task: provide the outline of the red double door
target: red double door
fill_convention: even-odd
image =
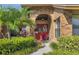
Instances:
[[[36,27],[38,33],[36,35],[36,39],[38,40],[42,40],[40,39],[45,40],[48,38],[48,24],[37,24]]]

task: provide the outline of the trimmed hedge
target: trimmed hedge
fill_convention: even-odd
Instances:
[[[34,48],[38,46],[39,45],[35,42],[34,37],[30,37],[32,36],[28,37],[12,37],[11,39],[3,38],[5,39],[0,39],[0,54],[11,54],[17,51],[18,51],[25,49],[29,49],[27,48],[31,49],[29,48]]]
[[[44,53],[44,55],[79,55],[79,51],[75,50],[66,50],[56,49],[52,51],[47,53]]]
[[[70,51],[75,50],[79,50],[79,36],[70,36],[68,37],[61,37],[59,40],[58,49],[61,48],[63,50],[72,50]]]
[[[79,36],[68,36],[66,37],[62,37],[58,39],[59,43],[53,43],[52,42],[51,47],[53,47],[53,51],[46,54],[60,55],[74,55],[74,54],[78,55],[79,53]]]

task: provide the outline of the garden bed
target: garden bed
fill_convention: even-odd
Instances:
[[[58,42],[60,43],[53,43],[52,42],[51,47],[54,49],[50,52],[44,54],[48,55],[79,55],[79,36],[69,36],[67,37],[62,37],[58,39]]]
[[[39,48],[40,48],[39,44],[35,41],[34,37],[30,36],[28,37],[12,37],[11,39],[3,38],[5,39],[0,39],[0,54],[6,55],[15,54],[15,55],[18,54],[18,55],[21,54],[29,54],[35,51]]]

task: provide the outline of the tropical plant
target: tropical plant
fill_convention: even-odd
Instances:
[[[21,30],[19,30],[23,25],[28,26],[32,26],[34,24],[33,21],[32,21],[27,17],[30,12],[31,11],[27,8],[22,8],[18,9],[9,7],[10,8],[5,8],[1,7],[0,10],[0,27],[1,31],[0,31],[4,36],[5,38],[5,35],[8,31],[10,37],[10,30],[15,30],[13,31],[19,32]]]
[[[0,22],[2,31],[1,29],[1,31],[5,38],[6,33],[9,32],[9,37],[10,35],[9,29],[10,31],[10,29],[14,29],[15,28],[15,24],[17,20],[18,21],[20,20],[18,19],[20,16],[20,14],[18,10],[14,8],[2,8],[1,6],[0,13]]]
[[[32,20],[28,18],[28,14],[32,11],[28,8],[22,7],[24,8],[22,8],[19,10],[21,14],[20,20],[20,24],[19,25],[23,26],[23,25],[27,26],[31,26],[35,25],[33,21]]]

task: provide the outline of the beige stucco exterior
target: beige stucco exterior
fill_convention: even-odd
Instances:
[[[74,9],[70,8],[70,10],[68,5],[68,9],[66,5],[66,7],[62,5],[58,6],[60,5],[24,5],[28,7],[32,10],[32,11],[30,15],[30,17],[35,23],[36,21],[37,16],[39,16],[41,14],[45,14],[50,15],[48,16],[52,19],[50,19],[51,23],[49,33],[49,39],[52,41],[57,40],[56,36],[55,35],[55,24],[56,26],[55,19],[56,21],[58,17],[60,20],[60,36],[71,36],[72,34],[72,21],[71,17],[72,15],[71,11]],[[38,23],[43,23],[41,21]],[[76,10],[75,7],[74,10]],[[78,11],[78,8],[77,9]]]

